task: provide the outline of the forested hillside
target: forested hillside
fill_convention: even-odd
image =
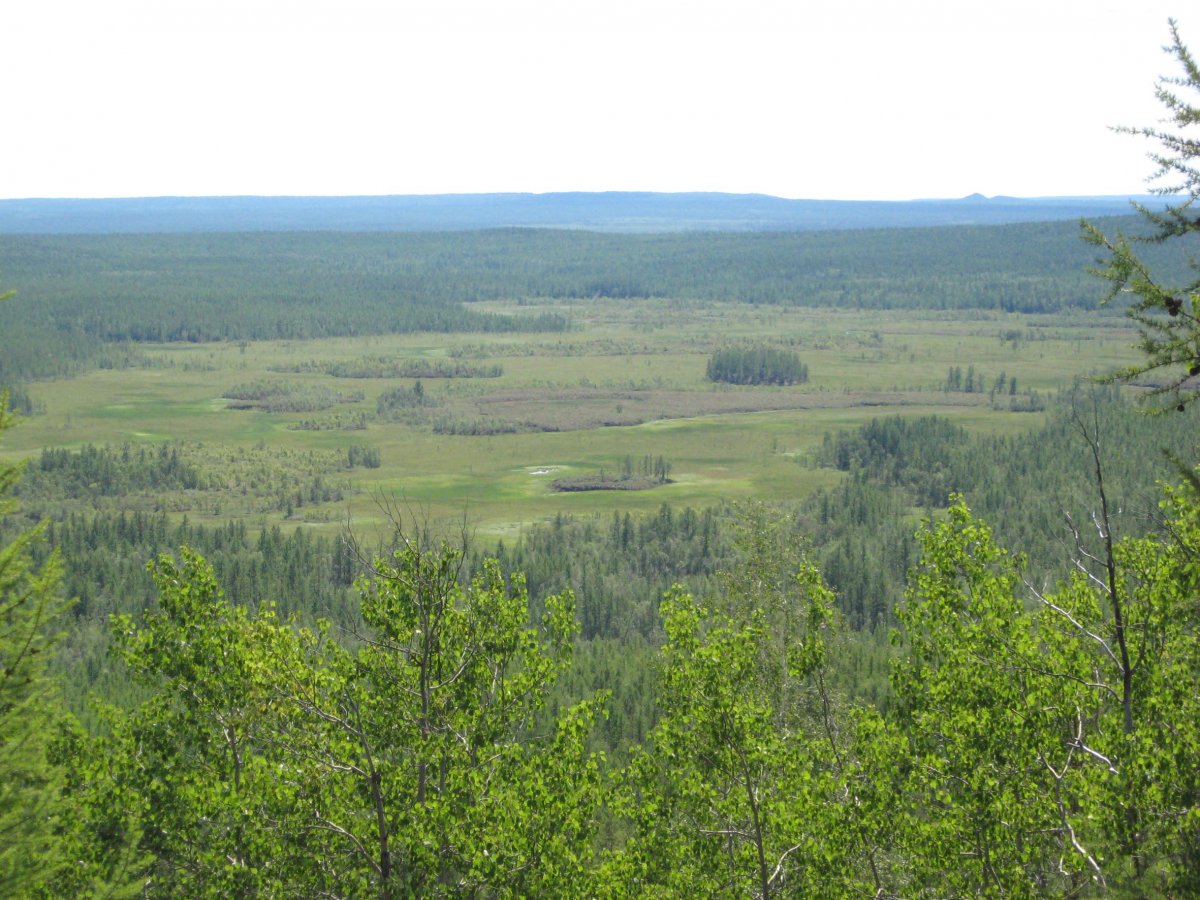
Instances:
[[[1200,226],[1187,203],[1085,226],[1085,244],[1059,224],[896,232],[618,236],[548,232],[21,237],[0,239],[0,264],[22,295],[0,306],[4,343],[0,420],[0,892],[9,897],[1200,897],[1200,283],[1191,254]],[[1143,130],[1163,146],[1160,175],[1196,182],[1196,142]],[[1159,96],[1181,130],[1200,121],[1197,110],[1164,89]],[[1200,70],[1173,31],[1182,87],[1200,91]],[[1089,255],[1115,309],[1098,309],[1080,257]]]
[[[1133,615],[1146,624],[1131,702],[1122,707],[1119,664],[1104,652],[1100,589],[1082,578],[1034,590],[1035,605],[1020,601],[1022,572],[960,500],[917,531],[914,576],[898,609],[903,638],[891,654],[848,622],[794,530],[801,520],[759,507],[716,517],[664,509],[654,522],[615,521],[600,535],[563,522],[504,559],[542,572],[531,595],[502,565],[412,537],[365,568],[357,553],[327,572],[301,540],[171,530],[137,519],[68,523],[52,539],[97,581],[113,578],[133,612],[113,620],[121,669],[92,684],[122,704],[90,738],[70,731],[47,747],[58,781],[42,782],[49,834],[26,825],[21,847],[70,846],[71,867],[46,861],[39,877],[55,894],[106,884],[154,894],[414,891],[453,894],[501,886],[524,893],[640,895],[704,884],[750,894],[908,894],[919,884],[955,894],[1034,884],[1041,895],[1128,884],[1188,895],[1195,851],[1180,815],[1194,790],[1177,761],[1194,752],[1192,729],[1160,731],[1164,722],[1190,722],[1192,660],[1197,501],[1179,492],[1165,510],[1168,538],[1118,540],[1116,556]],[[333,588],[345,577],[362,572],[358,606],[341,605],[314,582],[278,582],[284,597],[306,596],[336,622],[303,611],[293,625],[266,604],[231,605],[218,588],[259,570],[258,590],[271,590],[268,572],[302,570]],[[104,562],[133,547],[185,539],[206,546],[226,571],[221,580],[194,551],[158,560],[142,601]],[[819,501],[835,544],[841,518],[878,517],[872,535],[913,525],[902,502],[864,499],[867,479]],[[690,577],[694,589],[674,588],[658,608],[623,607],[616,584],[636,603],[669,578]],[[1087,538],[1066,548],[1061,567],[1102,552]],[[889,668],[891,685],[871,704],[855,703]],[[863,431],[865,444],[904,427],[897,421]],[[93,652],[64,658],[65,664],[105,668]],[[1014,455],[1054,439],[1052,429]],[[53,578],[52,560],[33,569]],[[563,578],[588,592],[575,598]],[[874,554],[857,571],[881,565]]]
[[[411,890],[430,891],[425,879],[525,885],[527,890],[629,891],[644,878],[665,885],[737,875],[678,866],[709,839],[680,827],[708,808],[715,826],[753,812],[691,791],[748,787],[737,741],[777,734],[780,745],[759,745],[752,790],[789,799],[735,843],[740,855],[803,827],[821,866],[792,850],[767,893],[868,889],[875,869],[880,885],[902,895],[911,877],[936,883],[952,869],[918,850],[925,824],[905,819],[903,798],[943,789],[901,764],[899,740],[927,740],[890,717],[923,701],[933,671],[907,682],[910,650],[887,646],[887,630],[936,613],[935,598],[960,578],[999,603],[1016,576],[951,491],[1000,525],[997,539],[1028,554],[1043,612],[1008,608],[1037,630],[1040,616],[1081,615],[1078,597],[1040,593],[1100,550],[1095,537],[1069,531],[1095,511],[1095,481],[1086,436],[1104,434],[1106,491],[1121,515],[1110,524],[1132,541],[1154,523],[1154,481],[1173,472],[1160,450],[1194,454],[1194,414],[1149,421],[1115,391],[1081,390],[1058,399],[1047,427],[1022,438],[974,438],[942,419],[890,417],[829,437],[810,465],[833,464],[852,477],[791,511],[758,506],[697,511],[664,506],[653,518],[553,522],[511,547],[442,550],[400,521],[412,541],[366,565],[373,552],[350,539],[191,526],[137,513],[53,516],[41,542],[26,549],[35,571],[53,572],[52,547],[63,557],[67,592],[78,598],[53,671],[97,736],[64,743],[71,780],[72,841],[105,840],[87,878],[132,878],[147,850],[160,860],[153,883],[162,891],[288,891],[301,884],[351,892],[381,876],[378,832],[366,812],[375,801],[389,809],[389,851],[404,861]],[[350,804],[368,745],[381,774],[404,759],[411,739],[358,719],[377,681],[425,677],[406,647],[475,661],[482,673],[509,669],[519,648],[533,681],[517,680],[496,721],[410,720],[417,733],[489,736],[488,788],[477,794],[477,763],[429,745],[457,805],[398,827],[420,808],[421,781],[394,782],[359,814]],[[50,510],[55,497],[136,489],[138,477],[195,479],[170,453],[110,457],[86,448],[76,456],[49,454],[30,471],[25,502]],[[549,838],[564,808],[543,808],[544,820],[523,818],[524,781],[532,777],[555,797],[569,797],[575,825]],[[497,687],[458,685],[443,684],[439,715],[485,714]],[[265,832],[228,807],[217,830],[193,828],[223,795],[275,824]],[[281,765],[324,779],[331,792],[307,799],[269,774]],[[84,696],[98,690],[125,708],[113,737]],[[148,820],[104,800],[115,790],[157,797]],[[1190,514],[1181,494],[1170,532],[1188,560]],[[736,698],[746,734],[706,731]],[[457,854],[422,860],[411,840],[453,841]],[[299,836],[299,821],[314,814],[323,825],[289,850],[269,834]],[[144,561],[182,546],[192,547],[181,563],[161,561],[149,576]],[[666,819],[640,811],[658,791],[671,800]],[[164,739],[159,754],[134,766],[127,753]],[[774,645],[802,655],[772,675]],[[857,786],[856,813],[841,807],[842,778]],[[532,853],[538,877],[503,874]],[[519,639],[525,616],[558,622]],[[692,767],[659,768],[659,753],[682,754]],[[1046,828],[1051,809],[1028,812],[1028,829]],[[485,849],[500,856],[494,869],[467,862]],[[197,853],[248,854],[237,867]],[[969,536],[969,556],[938,562]],[[541,757],[527,735],[555,736]],[[510,812],[502,822],[481,815],[494,803]],[[186,633],[220,635],[207,651]],[[339,658],[377,647],[348,670]],[[348,766],[344,796],[328,778]],[[484,626],[494,637],[476,647],[469,635]],[[443,627],[448,635],[427,647],[422,635]],[[952,646],[992,639],[971,630]],[[118,614],[112,647],[102,622]],[[418,615],[398,634],[393,616]],[[946,679],[967,677],[942,659]],[[115,668],[105,657],[115,649],[126,662]],[[1147,869],[1166,878],[1166,857]],[[181,708],[171,699],[204,689]],[[930,571],[914,587],[905,572]],[[63,871],[56,891],[80,876]],[[948,650],[940,637],[922,653]],[[799,795],[789,783],[815,781]]]
[[[270,276],[253,273],[254,252],[308,238],[273,235],[183,276],[129,271],[147,315],[226,324],[242,345],[207,344],[182,333],[130,336],[117,312],[136,297],[116,290],[79,329],[25,331],[27,360],[21,372],[74,372],[65,392],[108,397],[123,443],[45,444],[7,483],[0,570],[8,629],[1,637],[11,849],[0,875],[13,895],[760,895],[1190,893],[1198,853],[1188,817],[1194,814],[1194,615],[1197,505],[1190,485],[1161,497],[1174,460],[1195,460],[1196,409],[1148,419],[1134,394],[1082,381],[1053,390],[1064,351],[1098,361],[1114,346],[1112,317],[1072,309],[1066,292],[1054,316],[1006,311],[980,304],[976,284],[1051,285],[1082,280],[991,233],[972,273],[941,257],[947,302],[967,307],[939,313],[917,292],[918,270],[894,250],[859,265],[852,283],[913,286],[875,329],[842,328],[843,313],[779,334],[779,318],[731,315],[711,334],[709,300],[667,277],[646,244],[637,277],[660,280],[681,299],[570,297],[572,316],[456,305],[448,287],[413,306],[472,330],[452,357],[435,330],[414,334],[419,356],[397,357],[365,344],[255,341],[254,322],[271,315]],[[448,405],[476,395],[527,402],[512,379],[566,398],[589,398],[587,374],[661,366],[624,382],[616,401],[636,405],[671,374],[697,410],[716,390],[799,404],[794,431],[746,449],[749,433],[735,411],[679,429],[625,430],[610,472],[655,471],[654,492],[697,481],[694,446],[715,444],[719,469],[786,465],[786,481],[812,483],[799,499],[766,495],[692,506],[667,493],[638,507],[566,510],[501,540],[420,518],[419,509],[381,496],[382,527],[307,513],[361,493],[360,479],[386,471],[395,442],[447,440],[432,468],[453,458],[472,468],[523,439],[496,418],[486,433],[438,431]],[[865,387],[882,364],[921,372],[920,411],[880,410]],[[29,381],[17,398],[30,426],[77,435],[51,381]],[[136,244],[93,256],[87,278],[58,269],[61,312]],[[164,374],[200,399],[156,401],[152,421],[128,401]],[[742,301],[769,284],[750,252],[726,273]],[[156,436],[206,409],[220,417],[197,429],[209,443]],[[51,333],[93,342],[98,354],[55,360]],[[523,234],[461,235],[502,259]],[[170,346],[148,338],[172,336],[204,353],[176,367]],[[505,290],[545,276],[555,257],[526,266]],[[300,291],[301,277],[279,258],[262,266]],[[314,280],[337,243],[360,237],[320,236]],[[211,320],[188,298],[210,276]],[[823,237],[849,264],[864,245]],[[486,282],[470,252],[460,285]],[[1132,618],[1117,652],[1113,611]],[[524,489],[554,466],[518,470]],[[251,415],[250,441],[227,429]],[[266,297],[249,313],[230,296]]]

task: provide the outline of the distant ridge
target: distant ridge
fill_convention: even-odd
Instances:
[[[0,200],[0,234],[22,234],[310,231],[439,231],[518,227],[563,228],[619,232],[723,231],[799,231],[1001,224],[1130,214],[1129,201],[1161,202],[1161,198],[1104,196],[1089,197],[989,198],[977,193],[960,199],[899,201],[844,201],[789,199],[757,194],[615,192],[568,192],[320,197],[166,197],[111,199],[34,199]]]

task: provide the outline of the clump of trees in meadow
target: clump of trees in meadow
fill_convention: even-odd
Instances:
[[[322,386],[280,381],[261,380],[251,383],[236,385],[227,391],[227,407],[231,409],[249,409],[270,412],[308,412],[326,410],[338,404],[348,404],[360,402],[364,396],[362,391],[344,392],[334,391]]]
[[[417,379],[410,387],[396,387],[387,389],[380,393],[377,399],[377,414],[384,418],[396,418],[404,416],[408,412],[438,405],[438,401],[427,393],[421,381]]]
[[[706,366],[706,377],[711,381],[735,384],[754,385],[770,384],[785,385],[804,383],[808,380],[808,368],[795,352],[761,346],[724,348],[713,353]]]
[[[975,371],[975,365],[968,365],[965,373],[961,366],[950,366],[944,386],[946,391],[973,393],[1007,394],[1014,397],[1017,393],[1017,380],[1015,376],[1010,378],[1003,370],[992,380]]]
[[[551,482],[551,489],[561,492],[571,492],[605,490],[646,490],[669,483],[671,463],[661,456],[644,455],[636,464],[632,455],[627,455],[624,459],[619,473],[612,473],[602,470],[598,473],[557,478]]]
[[[381,467],[381,451],[377,448],[360,445],[353,445],[347,449],[346,465],[351,468],[357,467],[376,468]]]

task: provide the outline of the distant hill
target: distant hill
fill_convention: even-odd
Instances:
[[[952,200],[876,201],[795,200],[755,194],[612,192],[588,192],[534,194],[516,193],[327,197],[170,197],[115,199],[36,199],[0,200],[0,233],[20,234],[326,231],[445,231],[515,227],[560,228],[618,232],[727,231],[798,231],[1004,224],[1129,214],[1129,198],[1113,196],[1024,198],[971,196]],[[1141,202],[1162,202],[1157,198],[1138,197]]]

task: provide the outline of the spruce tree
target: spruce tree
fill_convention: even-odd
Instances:
[[[60,708],[46,674],[47,659],[56,636],[54,626],[66,605],[60,596],[61,564],[55,554],[39,567],[33,563],[32,546],[41,539],[41,526],[21,531],[0,548],[0,895],[11,897],[29,895],[60,863],[54,851],[59,783],[57,772],[46,757]],[[20,475],[20,465],[0,465],[0,519],[13,515],[16,505],[7,495]],[[15,421],[6,392],[0,394],[0,434]]]
[[[1164,49],[1174,58],[1182,74],[1158,80],[1156,95],[1165,108],[1167,127],[1117,128],[1119,132],[1148,138],[1159,146],[1150,155],[1157,168],[1149,179],[1154,193],[1171,198],[1162,210],[1134,203],[1149,231],[1143,234],[1107,236],[1092,224],[1084,222],[1084,239],[1106,252],[1092,272],[1109,283],[1106,301],[1119,297],[1129,298],[1128,317],[1138,326],[1144,359],[1113,374],[1109,380],[1146,382],[1151,375],[1153,386],[1150,396],[1165,402],[1159,410],[1173,407],[1181,411],[1200,396],[1200,269],[1194,255],[1200,223],[1194,207],[1200,196],[1200,142],[1195,131],[1200,123],[1200,67],[1182,40],[1174,20],[1170,21],[1171,44]],[[1136,243],[1164,245],[1177,253],[1172,260],[1184,262],[1187,272],[1182,283],[1170,280],[1161,263],[1156,267],[1133,249]]]

